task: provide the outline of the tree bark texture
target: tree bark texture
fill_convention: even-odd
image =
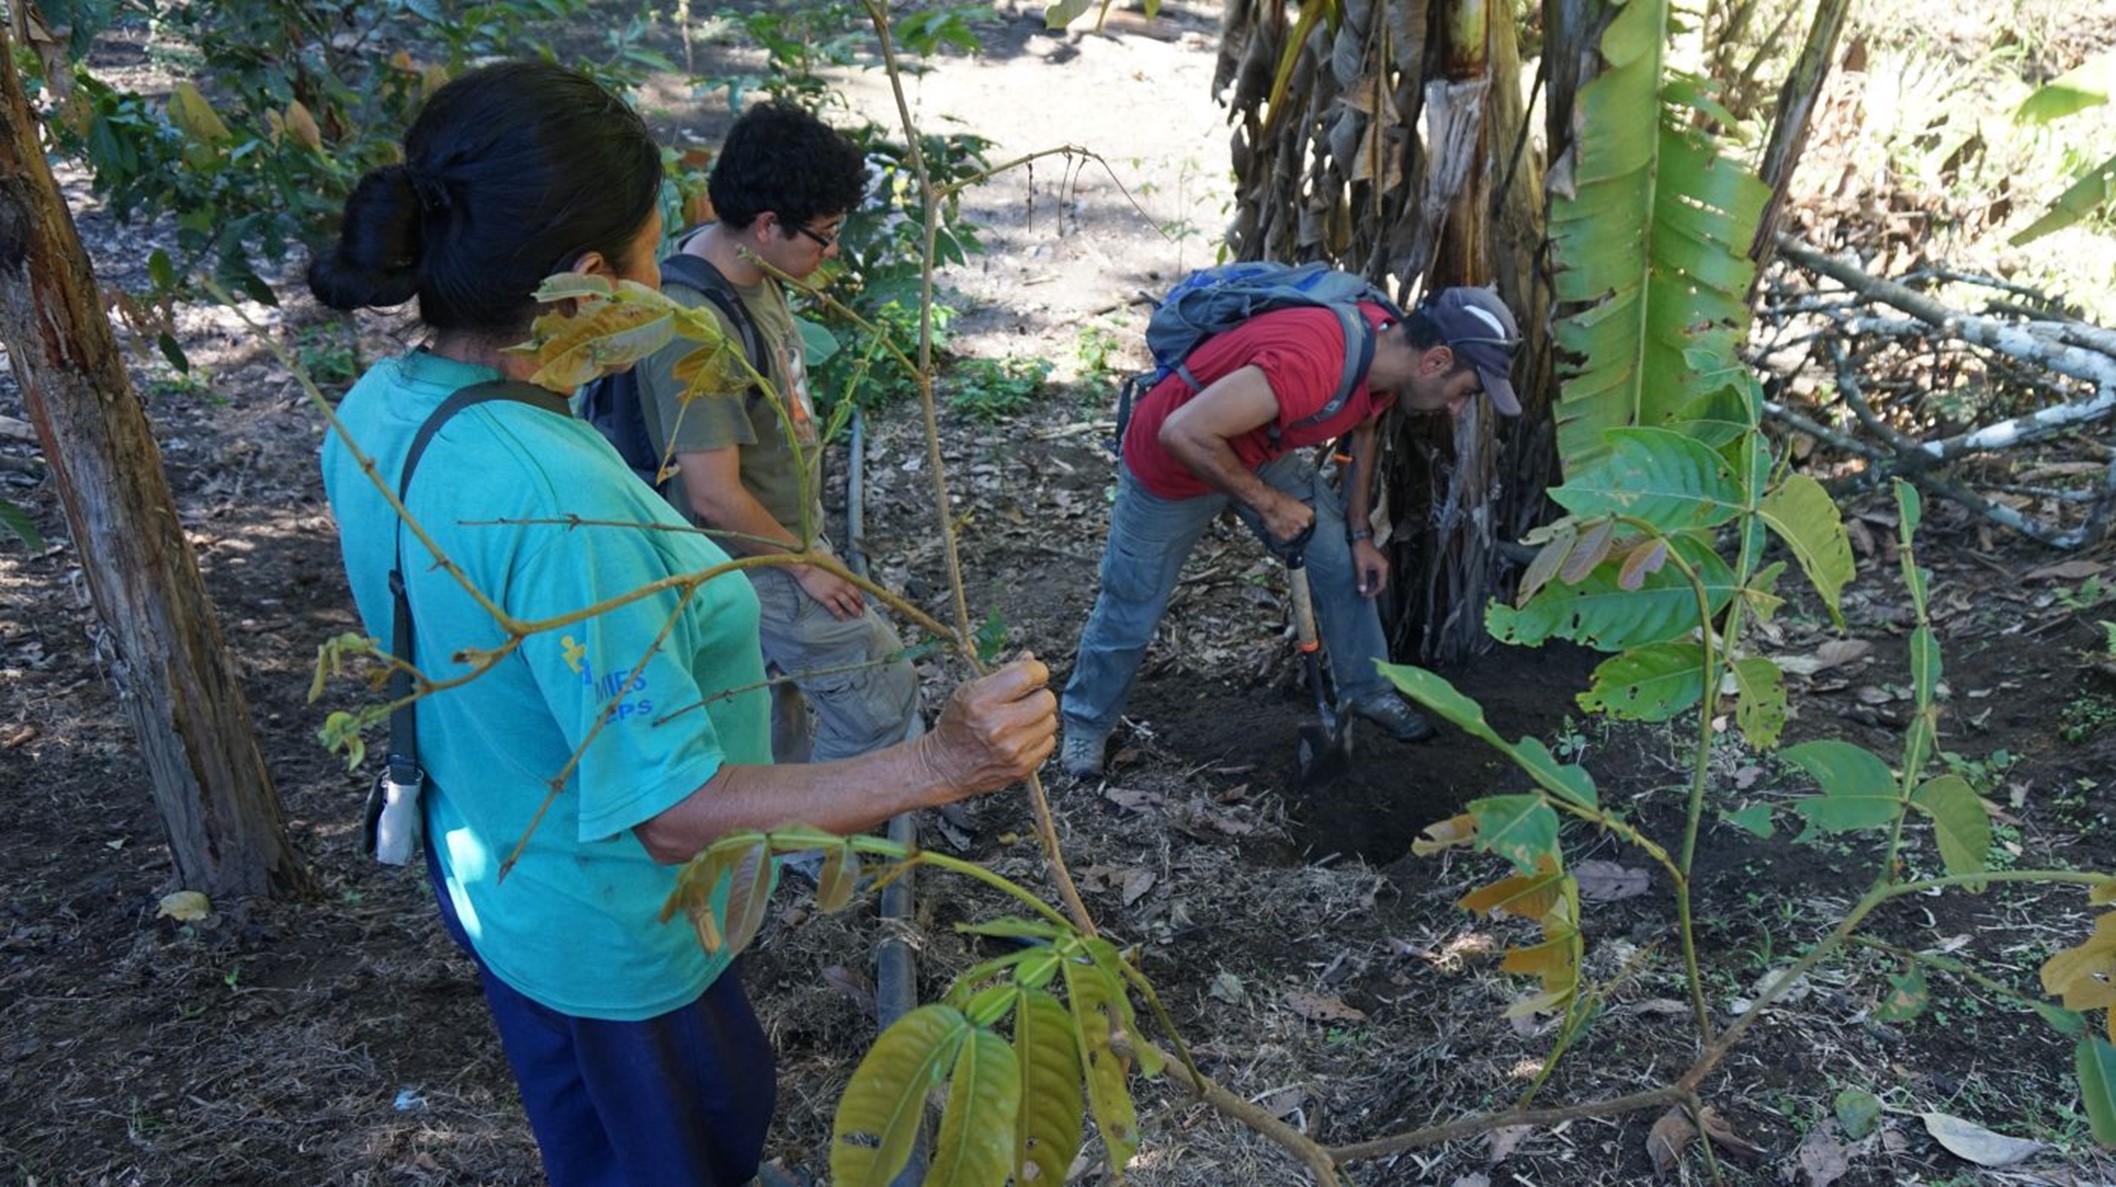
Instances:
[[[1486,0],[1344,0],[1335,22],[1293,23],[1286,6],[1269,0],[1228,0],[1215,90],[1226,94],[1235,128],[1231,156],[1239,188],[1230,244],[1241,259],[1326,260],[1369,277],[1401,298],[1454,284],[1494,284],[1518,315],[1530,344],[1515,378],[1528,415],[1497,426],[1485,409],[1453,426],[1428,417],[1392,421],[1379,475],[1395,574],[1384,615],[1396,657],[1441,664],[1489,647],[1481,622],[1483,604],[1500,583],[1496,544],[1517,537],[1542,518],[1545,486],[1555,469],[1547,330],[1550,290],[1539,259],[1543,209],[1541,157],[1528,138],[1513,10]]]
[[[181,885],[218,899],[312,893],[315,882],[287,838],[283,808],[268,775],[243,691],[193,553],[182,531],[148,421],[129,383],[83,247],[44,156],[37,120],[29,108],[4,29],[0,34],[0,150],[0,334],[45,453],[107,642],[113,651],[112,678],[135,731]]]

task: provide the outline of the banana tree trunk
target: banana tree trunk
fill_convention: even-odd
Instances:
[[[113,679],[137,737],[181,885],[216,898],[314,893],[316,884],[287,838],[283,812],[261,756],[249,708],[189,544],[184,538],[146,417],[131,388],[81,243],[49,169],[4,29],[0,27],[0,336],[47,457],[94,604],[114,647]]]
[[[1397,593],[1384,610],[1395,656],[1444,667],[1492,646],[1482,623],[1482,608],[1504,585],[1500,551],[1539,517],[1554,458],[1547,422],[1548,357],[1538,325],[1549,302],[1536,257],[1541,233],[1541,166],[1525,136],[1527,113],[1522,94],[1522,66],[1510,12],[1479,0],[1458,0],[1434,12],[1442,63],[1425,90],[1426,188],[1408,262],[1427,292],[1454,285],[1494,285],[1517,313],[1531,344],[1516,382],[1525,406],[1522,420],[1499,424],[1485,403],[1474,400],[1461,418],[1403,418],[1382,470]]]

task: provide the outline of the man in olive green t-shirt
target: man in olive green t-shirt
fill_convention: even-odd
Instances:
[[[752,106],[733,126],[707,182],[717,219],[683,238],[678,249],[711,263],[731,284],[765,345],[767,372],[781,408],[737,378],[729,389],[686,401],[672,369],[696,344],[676,342],[638,365],[650,436],[658,451],[673,452],[676,472],[667,487],[668,499],[733,553],[753,555],[798,551],[806,538],[823,548],[818,436],[801,338],[782,287],[762,265],[805,279],[834,254],[843,218],[865,196],[866,168],[860,149],[813,116],[788,104]],[[761,603],[763,652],[768,665],[790,678],[799,695],[774,700],[774,751],[780,761],[842,759],[895,743],[920,731],[917,678],[895,631],[869,606],[859,588],[826,570],[802,564],[747,569]],[[704,296],[664,277],[667,295],[688,305],[712,308]],[[731,342],[741,342],[740,330],[715,309]],[[803,699],[817,718],[811,750]]]

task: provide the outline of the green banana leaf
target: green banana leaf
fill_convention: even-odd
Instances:
[[[1694,357],[1734,358],[1749,321],[1747,293],[1755,268],[1747,252],[1770,192],[1753,170],[1720,154],[1715,139],[1690,125],[1682,96],[1697,102],[1698,87],[1669,76],[1664,58],[1670,12],[1667,0],[1633,0],[1623,6],[1602,37],[1603,72],[1579,93],[1575,143],[1552,172],[1549,231],[1561,308],[1572,310],[1552,325],[1561,360],[1561,387],[1556,413],[1561,464],[1568,477],[1604,455],[1608,428],[1662,425],[1695,400],[1730,382],[1726,373],[1692,366]]]

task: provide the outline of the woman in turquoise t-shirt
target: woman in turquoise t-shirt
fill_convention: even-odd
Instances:
[[[687,923],[656,921],[679,864],[728,831],[803,823],[855,833],[899,813],[1001,788],[1027,775],[1052,751],[1056,708],[1041,664],[1027,659],[956,690],[934,731],[909,744],[841,763],[772,768],[755,599],[747,580],[711,581],[685,603],[671,590],[526,639],[513,655],[474,679],[417,704],[429,871],[447,928],[473,957],[552,1184],[742,1184],[755,1173],[775,1093],[771,1054],[737,978],[703,952]],[[435,93],[407,136],[403,163],[368,173],[348,200],[340,239],[311,263],[310,288],[333,309],[390,306],[418,299],[424,345],[372,367],[339,406],[344,434],[326,441],[322,464],[352,590],[369,633],[390,638],[393,605],[387,579],[400,547],[421,670],[436,681],[467,673],[454,656],[507,641],[493,615],[401,528],[376,479],[395,491],[411,440],[446,398],[469,385],[527,378],[535,366],[503,349],[527,338],[540,282],[566,270],[657,284],[659,152],[636,114],[585,76],[546,63],[504,63],[468,73]],[[432,433],[405,499],[407,509],[476,590],[516,621],[561,617],[662,579],[725,563],[719,547],[690,531],[560,526],[565,523],[684,525],[561,400],[517,383],[514,396],[465,407]],[[580,760],[541,818],[548,787],[577,752]],[[529,842],[502,885],[498,870],[525,835]],[[377,465],[371,478],[350,445]]]

